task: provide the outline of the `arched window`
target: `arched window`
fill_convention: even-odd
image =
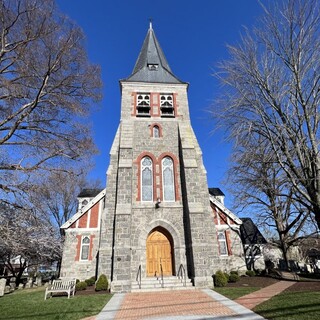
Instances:
[[[88,260],[89,258],[89,254],[90,240],[88,236],[86,236],[82,238],[81,247],[81,260]]]
[[[153,201],[153,175],[152,160],[148,157],[144,157],[141,162],[141,200],[144,201]]]
[[[153,128],[153,137],[155,138],[159,138],[160,137],[160,133],[159,128],[157,125],[154,125]]]
[[[219,232],[218,235],[218,241],[219,245],[220,255],[228,255],[228,250],[227,245],[225,232]]]
[[[175,201],[175,196],[174,179],[174,175],[173,160],[169,157],[165,157],[162,161],[162,172],[163,192],[163,200],[166,201]]]

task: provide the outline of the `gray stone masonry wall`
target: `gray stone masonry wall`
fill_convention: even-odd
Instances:
[[[189,121],[184,121],[179,124],[180,143],[180,159],[183,163],[183,171],[182,175],[184,180],[185,185],[184,198],[185,198],[184,213],[190,229],[187,246],[187,252],[188,260],[193,262],[189,264],[189,275],[194,279],[194,284],[198,287],[206,287],[212,285],[212,269],[218,257],[218,252],[215,227],[210,206],[206,174],[205,169],[203,165],[201,151]]]
[[[99,258],[98,273],[106,275],[109,281],[112,279],[113,250],[112,250],[114,243],[114,222],[116,201],[117,191],[117,181],[119,156],[120,133],[121,125],[120,125],[117,132],[112,146],[110,152],[110,163],[107,172],[107,181],[105,202],[105,206],[102,214],[101,221],[101,235],[99,253]]]
[[[239,235],[236,231],[230,230],[231,249],[232,253],[230,256],[219,256],[219,257],[215,262],[212,269],[212,273],[213,275],[216,271],[221,270],[225,272],[235,271],[239,271],[239,274],[244,274],[247,269],[241,240]]]
[[[99,230],[95,229],[95,231],[84,231],[80,229],[68,229],[66,230],[63,253],[60,276],[63,277],[73,277],[82,281],[96,275],[96,255],[98,251],[99,237]],[[75,261],[75,259],[77,252],[76,250],[78,242],[77,235],[86,236],[95,235],[93,241],[92,256],[92,260],[84,261]]]
[[[0,281],[0,297],[2,297],[4,295],[5,291],[6,284],[6,280],[5,278],[1,278]]]
[[[137,83],[122,81],[121,120],[110,154],[110,163],[107,174],[106,202],[102,217],[101,234],[101,242],[99,254],[99,274],[104,273],[111,279],[111,291],[116,292],[126,292],[131,290],[131,283],[135,281],[138,269],[141,264],[142,276],[146,276],[146,240],[151,231],[157,227],[161,227],[167,230],[173,238],[174,262],[173,270],[175,273],[181,264],[187,266],[188,274],[194,281],[196,287],[212,286],[212,273],[216,266],[221,266],[224,262],[219,258],[215,227],[209,202],[209,198],[206,173],[202,160],[202,154],[190,123],[186,84],[163,84]],[[175,118],[147,117],[134,117],[134,93],[171,93],[177,96],[177,113]],[[175,164],[177,196],[175,203],[162,201],[159,208],[155,207],[156,198],[161,196],[161,158],[166,155],[170,155],[173,159]],[[140,160],[144,155],[149,155],[154,159],[155,187],[154,202],[141,202],[139,198],[139,174]],[[151,126],[156,123],[161,126],[163,136],[159,138],[151,137]]]

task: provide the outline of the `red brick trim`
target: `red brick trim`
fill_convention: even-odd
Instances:
[[[99,215],[100,205],[100,199],[91,209],[91,213],[90,217],[89,228],[97,228],[98,226]]]
[[[160,93],[150,93],[150,103],[151,113],[150,111],[151,116],[160,117]],[[157,112],[154,112],[153,107],[157,107]],[[158,101],[154,103],[154,97],[156,97],[156,101]]]
[[[141,162],[144,157],[150,157],[152,161],[153,179],[153,202],[156,198],[156,168],[157,160],[155,156],[152,153],[148,152],[144,152],[140,154],[135,162],[136,163],[138,168],[137,173],[137,179],[138,183],[137,188],[137,194],[136,201],[141,201]]]
[[[132,109],[131,115],[135,117],[136,116],[136,112],[137,98],[137,94],[138,93],[134,92],[132,93],[131,94],[132,98],[133,96]]]
[[[80,217],[78,225],[78,228],[87,228],[88,212],[88,211]]]
[[[177,93],[173,93],[173,101],[174,111],[175,117],[178,117],[178,109],[177,96],[178,94]]]
[[[159,137],[161,138],[163,137],[163,133],[162,126],[158,123],[154,123],[150,125],[150,137],[153,137],[153,129],[156,125],[159,129]]]
[[[163,191],[162,172],[162,162],[163,158],[168,156],[169,157],[173,160],[174,180],[175,188],[175,201],[180,201],[179,187],[178,170],[179,161],[177,157],[173,154],[169,152],[165,152],[167,153],[163,153],[159,156],[158,161],[160,169],[159,176],[160,174],[160,198],[162,202],[163,200]]]
[[[75,261],[79,261],[80,257],[81,245],[82,239],[82,235],[76,235],[77,240],[76,251]]]
[[[232,255],[231,245],[230,230],[226,230],[225,232],[227,245],[228,255]]]
[[[93,241],[95,237],[95,235],[91,235],[90,237],[90,241],[89,254],[88,260],[90,261],[94,258],[92,256],[93,248]]]

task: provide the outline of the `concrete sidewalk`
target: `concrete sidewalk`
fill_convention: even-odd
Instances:
[[[113,319],[117,320],[121,319],[126,320],[152,319],[155,320],[189,320],[212,319],[224,319],[222,320],[241,319],[256,320],[265,319],[250,310],[231,300],[209,289],[197,290],[184,290],[141,293],[115,294],[96,318],[96,320],[109,320]]]

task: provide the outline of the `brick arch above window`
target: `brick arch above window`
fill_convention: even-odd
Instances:
[[[163,170],[162,165],[163,159],[167,157],[171,158],[173,162],[174,184],[175,201],[179,201],[180,199],[178,177],[178,172],[179,161],[177,157],[173,154],[169,152],[167,152],[161,154],[158,159],[158,163],[160,164],[160,173],[161,171],[160,178],[160,182],[161,180],[160,187],[160,197],[162,201],[164,200],[163,187],[163,181],[162,172]]]
[[[163,131],[162,126],[158,123],[154,123],[150,125],[150,137],[157,138],[162,138],[163,136]],[[157,137],[155,137],[155,131],[154,133],[155,128],[158,128],[159,136]]]

